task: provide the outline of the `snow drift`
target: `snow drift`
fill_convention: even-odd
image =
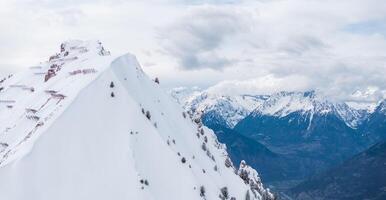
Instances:
[[[235,170],[226,152],[225,146],[219,143],[212,131],[202,126],[199,119],[192,119],[153,81],[144,73],[133,55],[113,56],[97,41],[69,41],[62,44],[60,53],[50,57],[48,61],[32,67],[24,72],[1,79],[0,87],[0,199],[17,200],[103,199],[168,199],[274,199],[268,189],[264,189],[256,172],[243,163],[243,170]],[[245,178],[249,174],[253,174],[251,178]]]

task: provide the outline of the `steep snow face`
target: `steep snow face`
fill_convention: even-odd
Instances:
[[[172,96],[177,99],[177,101],[181,103],[186,110],[197,115],[208,114],[212,115],[207,117],[213,118],[221,118],[224,124],[223,125],[228,128],[233,128],[238,122],[246,117],[252,111],[265,100],[266,96],[241,95],[237,95],[233,96],[217,94],[206,91],[201,92],[196,89],[178,88],[171,91]]]
[[[356,128],[368,115],[367,111],[361,110],[357,110],[352,108],[345,103],[336,102],[332,102],[325,99],[316,95],[314,91],[308,92],[282,92],[271,95],[266,101],[255,109],[252,114],[253,116],[260,115],[264,115],[280,117],[284,117],[292,113],[297,112],[310,117],[311,119],[308,123],[311,123],[313,114],[324,115],[331,113],[338,116],[340,118],[351,128]]]
[[[61,45],[60,53],[54,55],[50,57],[49,61],[33,67],[26,71],[9,77],[2,82],[0,87],[3,88],[0,92],[0,119],[2,122],[0,125],[0,142],[7,145],[0,152],[0,167],[28,152],[35,140],[40,134],[46,130],[74,99],[81,90],[104,71],[113,59],[98,41],[68,41]]]
[[[248,195],[253,199],[273,199],[272,195],[260,185],[245,183],[237,173],[229,159],[224,146],[218,142],[213,132],[205,127],[196,118],[194,123],[172,99],[144,74],[134,56],[129,54],[118,57],[111,56],[98,42],[71,41],[62,46],[60,54],[49,61],[20,74],[15,75],[2,82],[3,89],[0,94],[1,106],[0,110],[1,122],[0,149],[1,153],[0,184],[0,199],[14,200],[83,199],[166,199],[216,199],[220,196],[224,199],[243,199]],[[54,67],[54,74],[48,71],[54,63],[61,67]]]

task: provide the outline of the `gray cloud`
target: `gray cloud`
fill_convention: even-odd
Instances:
[[[307,52],[314,51],[319,51],[317,52],[322,53],[321,51],[328,47],[327,46],[321,39],[308,35],[298,35],[293,37],[289,37],[286,41],[282,42],[277,48],[278,51],[283,51],[289,54],[293,54],[295,56],[300,56],[305,53]]]
[[[227,66],[231,66],[239,72],[246,72],[246,77],[234,76],[235,81],[227,82],[226,87],[220,87],[225,90],[232,84],[240,86],[246,86],[248,91],[252,88],[259,92],[267,92],[264,88],[250,86],[257,83],[261,84],[262,77],[254,78],[253,74],[262,71],[267,77],[276,77],[268,80],[277,84],[269,84],[270,90],[277,91],[285,85],[285,89],[289,89],[293,84],[293,89],[306,88],[314,89],[338,99],[352,99],[352,93],[377,88],[372,97],[365,97],[364,101],[381,99],[386,90],[386,80],[382,74],[386,74],[386,60],[382,52],[386,52],[386,39],[383,34],[384,30],[381,22],[386,23],[386,4],[382,1],[372,0],[364,2],[356,0],[352,1],[325,1],[287,0],[255,3],[248,2],[244,4],[234,5],[230,11],[227,6],[212,6],[209,13],[221,13],[233,23],[225,23],[207,14],[208,10],[197,7],[184,18],[171,27],[172,31],[165,36],[161,37],[164,49],[167,53],[177,59],[183,69],[200,69],[205,68],[222,69]],[[203,57],[198,56],[203,52],[212,52],[213,56]],[[223,64],[221,60],[228,60],[237,58],[237,62]],[[240,83],[236,79],[243,80],[247,78],[253,80]],[[218,65],[208,65],[208,60],[214,63],[218,60]],[[224,70],[231,74],[236,70]],[[196,20],[204,23],[196,25]],[[239,62],[243,60],[249,63]]]
[[[159,39],[165,53],[177,59],[178,63],[185,69],[190,69],[207,68],[218,69],[235,64],[238,60],[222,56],[218,51],[219,49],[224,47],[224,43],[233,36],[240,32],[247,31],[247,17],[229,7],[218,8],[211,6],[205,6],[191,9],[188,14],[173,24],[159,31]]]
[[[0,74],[31,65],[46,60],[48,56],[57,51],[58,45],[64,40],[73,38],[86,39],[99,39],[114,53],[119,54],[129,51],[135,54],[144,65],[145,71],[151,75],[160,77],[164,85],[171,87],[185,85],[197,85],[204,87],[226,80],[233,80],[223,84],[229,89],[231,84],[246,88],[248,92],[264,92],[286,90],[316,89],[336,98],[360,101],[376,101],[385,97],[386,91],[386,55],[386,28],[386,0],[260,0],[214,0],[210,1],[164,0],[146,0],[142,1],[130,0],[16,0],[14,1],[0,1],[0,25],[3,29],[0,33]],[[247,79],[252,81],[237,83]]]

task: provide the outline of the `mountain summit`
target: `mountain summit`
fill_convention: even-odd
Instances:
[[[202,125],[199,119],[192,119],[144,73],[134,55],[113,56],[97,41],[76,41],[64,42],[60,47],[60,52],[50,57],[48,61],[32,67],[24,72],[6,77],[0,83],[0,169],[0,199],[14,200],[89,199],[139,199],[168,199],[274,199],[273,195],[263,186],[257,173],[243,162],[242,168],[236,170],[229,158],[224,145],[220,144],[213,132]]]

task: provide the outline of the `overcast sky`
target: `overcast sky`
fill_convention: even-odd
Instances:
[[[386,89],[386,0],[264,0],[258,1],[214,0],[210,1],[196,0],[141,0],[135,1],[113,0],[5,0],[0,2],[0,75],[17,71],[45,60],[51,55],[58,52],[61,41],[72,39],[99,39],[109,51],[116,55],[128,52],[134,53],[145,70],[151,77],[158,76],[165,87],[190,86],[196,85],[204,88],[219,83],[215,88],[218,91],[245,93],[268,93],[283,90],[305,90],[314,89],[337,98],[361,101],[375,101],[385,97]]]

